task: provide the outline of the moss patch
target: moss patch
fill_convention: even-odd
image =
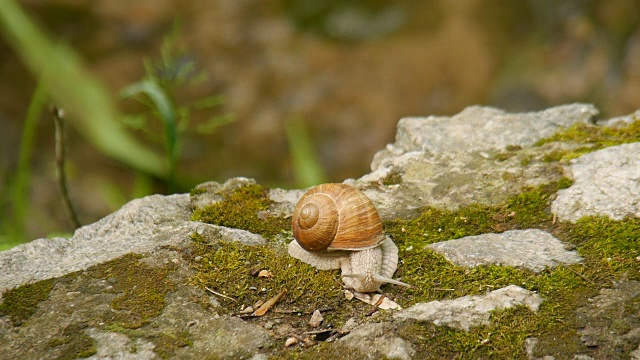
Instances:
[[[283,244],[274,244],[252,247],[234,243],[225,243],[215,249],[207,244],[206,240],[195,237],[193,245],[193,259],[190,265],[197,271],[189,283],[204,289],[208,288],[234,300],[210,293],[222,305],[212,308],[216,313],[243,317],[252,323],[257,323],[266,328],[274,327],[273,337],[283,345],[286,338],[294,334],[309,336],[304,333],[319,329],[310,327],[308,322],[313,311],[320,310],[325,318],[322,326],[331,326],[331,329],[338,329],[351,317],[364,321],[373,310],[372,306],[356,300],[347,300],[344,295],[339,271],[320,271],[289,256]],[[250,312],[242,315],[241,310],[250,306],[257,310],[256,303],[263,302],[273,297],[284,289],[288,291],[263,317],[252,317]],[[282,347],[283,351],[276,351],[276,357],[281,358],[288,356],[298,357],[305,353],[291,352]],[[263,277],[255,275],[261,270],[267,270],[271,276]],[[277,330],[281,326],[286,326],[286,331]]]
[[[552,354],[560,358],[570,357],[577,353],[589,354],[590,349],[581,344],[577,331],[579,326],[575,311],[578,306],[583,305],[602,288],[611,286],[613,280],[635,280],[640,278],[640,262],[636,259],[640,254],[640,219],[614,221],[607,218],[584,218],[575,224],[555,223],[549,209],[550,202],[558,188],[566,186],[568,179],[549,185],[530,189],[494,207],[474,205],[456,212],[428,209],[419,217],[413,220],[388,223],[386,229],[394,238],[400,249],[401,265],[396,276],[416,286],[398,295],[397,301],[406,306],[419,302],[457,298],[461,296],[480,294],[513,284],[538,293],[546,300],[536,314],[523,307],[494,312],[491,325],[474,328],[469,332],[453,330],[445,327],[436,327],[431,324],[411,323],[399,331],[409,339],[419,339],[420,357],[444,354],[464,358],[525,358],[524,339],[535,335],[540,341],[536,349],[543,355]],[[464,268],[451,264],[441,256],[425,248],[427,244],[473,235],[525,228],[538,228],[548,231],[577,249],[585,259],[584,264],[548,269],[538,274],[524,269],[495,266],[481,266],[473,268]]]
[[[38,303],[47,299],[54,285],[54,279],[49,279],[30,284],[23,285],[10,290],[5,293],[3,297],[3,301],[0,305],[0,315],[9,315],[15,325],[19,325],[25,320],[29,318],[36,310]]]
[[[382,179],[382,183],[386,186],[395,185],[402,183],[403,175],[400,171],[394,169]]]
[[[290,221],[281,217],[273,216],[269,216],[267,212],[271,201],[267,196],[267,189],[261,185],[253,184],[238,188],[226,193],[222,193],[224,200],[195,210],[192,216],[192,220],[234,228],[246,230],[263,236],[267,238],[273,238],[284,230],[290,229]]]
[[[138,328],[144,325],[148,319],[158,316],[166,304],[164,299],[166,294],[175,288],[173,283],[166,278],[170,269],[152,267],[139,261],[140,255],[130,254],[102,265],[88,269],[87,274],[92,277],[103,278],[112,283],[114,292],[120,293],[111,303],[112,308],[120,311],[108,323],[116,323],[125,328]]]
[[[87,324],[83,323],[75,323],[67,326],[62,332],[60,336],[55,337],[48,342],[48,347],[55,348],[58,354],[54,359],[61,360],[68,360],[89,357],[97,352],[96,344],[95,340],[85,333],[83,329],[87,328]]]
[[[640,119],[634,119],[634,122],[624,127],[617,128],[609,127],[588,125],[583,123],[575,124],[567,129],[559,132],[550,137],[540,140],[535,144],[538,146],[551,142],[559,141],[586,144],[591,146],[579,149],[583,153],[588,151],[592,151],[611,146],[640,141]]]

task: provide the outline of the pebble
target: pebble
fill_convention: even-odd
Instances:
[[[320,326],[322,323],[324,319],[324,318],[319,310],[315,310],[312,315],[308,323],[309,325],[310,326],[315,328]]]
[[[298,342],[297,338],[293,337],[290,337],[286,339],[285,343],[285,347],[289,347],[294,345],[298,343]]]

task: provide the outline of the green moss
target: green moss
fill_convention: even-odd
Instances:
[[[193,345],[192,341],[188,337],[188,331],[179,331],[175,333],[169,333],[156,331],[149,329],[141,330],[122,327],[118,324],[111,324],[104,327],[105,329],[109,331],[123,334],[132,339],[142,338],[151,342],[154,344],[153,351],[163,359],[167,359],[172,358],[176,350],[183,347]]]
[[[223,194],[224,200],[195,210],[192,216],[192,220],[218,225],[247,230],[264,236],[268,238],[271,238],[285,230],[290,229],[290,220],[274,216],[269,216],[266,212],[271,202],[267,196],[267,189],[257,184],[244,186]],[[262,216],[259,214],[266,214]]]
[[[549,206],[554,193],[560,188],[570,185],[571,180],[564,178],[557,183],[530,189],[494,207],[476,205],[454,212],[429,208],[419,217],[413,220],[386,223],[386,231],[392,235],[399,247],[401,264],[396,276],[415,286],[398,293],[396,300],[404,306],[420,302],[457,298],[462,296],[480,294],[513,284],[538,293],[545,301],[538,312],[534,313],[523,307],[493,312],[490,325],[477,327],[467,332],[421,323],[406,323],[399,333],[417,341],[419,358],[429,358],[434,356],[470,358],[524,358],[524,339],[535,335],[540,341],[537,347],[540,354],[553,354],[559,358],[570,357],[577,353],[586,353],[590,350],[580,342],[577,332],[580,323],[574,311],[602,289],[621,279],[640,280],[640,263],[637,259],[640,254],[640,219],[630,219],[619,221],[599,217],[583,218],[575,224],[554,222]],[[558,267],[537,273],[524,269],[498,266],[480,266],[473,268],[463,268],[450,263],[441,256],[424,247],[428,244],[478,234],[526,228],[537,228],[546,230],[576,249],[584,259],[584,264]]]
[[[226,243],[214,250],[200,239],[195,238],[193,251],[194,256],[200,256],[199,261],[192,261],[191,265],[197,272],[189,281],[194,285],[221,293],[236,300],[236,302],[223,297],[217,298],[223,305],[223,309],[231,313],[237,312],[242,304],[252,305],[259,300],[266,300],[286,288],[287,294],[278,304],[289,309],[297,309],[303,312],[316,310],[316,308],[331,307],[339,308],[343,299],[339,271],[319,271],[289,256],[282,245],[252,247],[234,243]],[[273,275],[270,277],[259,277],[252,274],[252,270],[267,270]]]
[[[394,169],[382,179],[382,183],[386,186],[395,185],[402,183],[402,178],[403,174],[400,172]]]
[[[55,350],[59,355],[54,358],[60,360],[68,360],[80,358],[85,358],[95,354],[97,352],[96,341],[84,332],[84,330],[88,325],[84,323],[74,323],[67,326],[59,337],[55,337],[48,342],[49,347],[58,349]]]
[[[206,191],[207,191],[205,187],[196,187],[190,190],[190,196],[193,196],[191,197],[201,194],[206,193]]]
[[[150,335],[145,338],[151,341],[155,344],[154,351],[156,353],[163,359],[170,359],[173,355],[177,349],[188,346],[192,346],[192,342],[188,338],[188,331],[184,331],[176,334],[160,333]]]
[[[566,177],[561,177],[558,182],[558,189],[565,189],[570,187],[574,182],[573,180]]]
[[[120,294],[112,300],[111,307],[118,311],[113,319],[106,319],[107,325],[116,323],[125,328],[138,328],[144,325],[148,319],[158,316],[166,304],[164,299],[166,294],[174,289],[174,285],[167,277],[170,269],[152,267],[139,261],[140,255],[130,254],[105,264],[88,269],[87,274],[92,277],[104,279],[112,283],[114,292]]]
[[[564,156],[568,153],[568,151],[562,150],[555,150],[543,155],[543,156],[541,160],[544,162],[553,162],[562,160]]]
[[[535,145],[539,146],[550,142],[559,141],[580,143],[593,145],[589,148],[592,151],[605,147],[640,141],[640,119],[635,119],[634,122],[624,127],[617,128],[589,125],[582,123],[576,124],[563,131],[559,132],[552,136],[538,141]]]
[[[49,279],[30,284],[23,285],[10,290],[5,293],[3,297],[3,301],[0,305],[0,315],[9,315],[15,325],[20,325],[23,321],[27,319],[35,312],[39,302],[48,299],[50,293],[53,288],[54,283],[54,279]]]

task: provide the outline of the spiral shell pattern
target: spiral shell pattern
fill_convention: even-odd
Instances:
[[[375,207],[369,198],[360,191],[349,185],[332,183],[316,186],[305,193],[298,203],[293,213],[292,228],[294,236],[302,248],[308,251],[333,250],[361,250],[378,246],[384,239],[381,220]]]

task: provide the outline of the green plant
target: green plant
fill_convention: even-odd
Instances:
[[[305,188],[322,183],[326,181],[326,175],[318,159],[307,130],[301,119],[293,119],[286,122],[285,126],[291,159],[298,187]]]
[[[160,51],[160,59],[155,62],[145,60],[145,75],[144,79],[125,88],[121,93],[122,97],[138,100],[148,108],[152,116],[161,122],[164,133],[163,140],[168,170],[168,183],[170,193],[175,190],[178,162],[181,152],[183,135],[188,131],[194,131],[199,134],[212,133],[217,128],[234,120],[230,114],[209,114],[208,120],[191,129],[189,123],[194,110],[209,111],[221,105],[224,99],[221,95],[213,95],[194,99],[181,99],[179,95],[189,88],[195,87],[200,84],[206,79],[207,75],[204,71],[198,71],[194,61],[189,58],[187,52],[179,43],[179,23],[175,22],[172,32],[164,38]],[[154,134],[147,122],[146,113],[123,118],[124,125],[143,131],[146,135],[154,140]]]

